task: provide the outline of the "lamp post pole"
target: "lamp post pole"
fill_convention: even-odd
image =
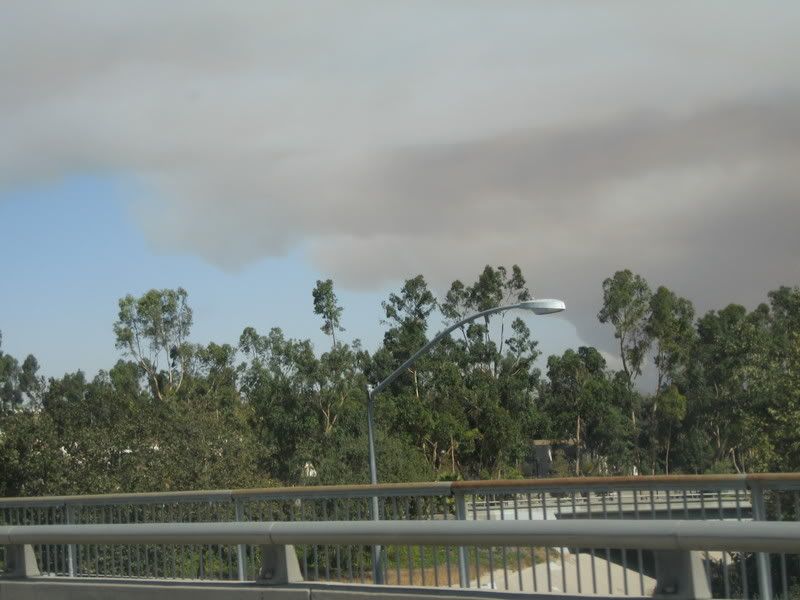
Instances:
[[[459,321],[445,329],[411,356],[382,381],[374,387],[367,384],[367,405],[369,456],[371,484],[377,485],[377,472],[375,452],[373,419],[374,407],[374,401],[378,394],[416,362],[419,358],[427,353],[444,338],[454,331],[462,326],[480,318],[515,309],[529,310],[538,315],[542,315],[560,312],[565,310],[565,304],[562,300],[546,299],[525,301],[515,304],[501,306],[478,312]],[[375,545],[373,549],[372,556],[373,584],[383,584],[383,571],[381,563],[381,546]],[[372,499],[372,517],[375,521],[380,520],[378,496],[374,495]]]

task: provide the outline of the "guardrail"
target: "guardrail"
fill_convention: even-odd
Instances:
[[[348,523],[339,522],[299,523],[226,523],[107,525],[60,525],[0,527],[0,544],[8,546],[13,578],[32,578],[40,574],[32,544],[121,544],[125,545],[232,544],[252,544],[260,547],[262,557],[258,580],[265,584],[282,585],[303,581],[293,544],[335,545],[356,544],[360,545],[481,546],[514,546],[529,545],[600,548],[610,545],[622,550],[644,548],[654,551],[657,576],[656,595],[680,598],[710,598],[711,594],[698,550],[786,552],[800,552],[800,523],[655,521],[651,520],[583,523],[572,520],[567,522],[541,522],[455,521],[434,523],[375,521]]]
[[[687,519],[710,520],[800,521],[800,474],[761,474],[753,475],[586,478],[287,488],[62,497],[0,499],[0,525],[177,523],[184,522],[363,521],[371,518],[371,499],[378,496],[381,521],[555,521]],[[655,584],[652,558],[644,548],[622,552],[618,549],[536,545],[469,548],[444,545],[434,548],[409,544],[384,548],[379,574],[386,583],[431,586],[628,595],[649,593]],[[43,572],[65,576],[185,579],[253,579],[261,561],[259,547],[249,544],[196,543],[164,548],[155,545],[133,548],[116,545],[45,543],[34,548]],[[800,561],[791,553],[722,552],[707,548],[702,565],[717,597],[772,598],[772,589],[788,599],[792,586],[800,582]],[[360,545],[302,544],[297,549],[302,572],[308,580],[365,583],[372,581],[373,565],[369,550]]]

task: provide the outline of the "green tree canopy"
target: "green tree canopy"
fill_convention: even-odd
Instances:
[[[120,300],[118,319],[114,326],[117,348],[123,351],[124,355],[134,359],[146,371],[155,396],[160,399],[179,390],[186,372],[186,362],[190,353],[187,341],[192,327],[193,313],[187,302],[188,294],[183,288],[174,289],[150,290],[138,298],[128,295]]]

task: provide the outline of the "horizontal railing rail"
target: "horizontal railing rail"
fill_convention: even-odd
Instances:
[[[179,502],[214,502],[233,501],[239,498],[288,499],[324,497],[346,497],[444,495],[486,490],[497,492],[566,490],[583,491],[606,491],[640,489],[690,489],[694,490],[723,488],[744,490],[759,487],[763,489],[800,489],[800,473],[765,473],[767,474],[647,476],[553,478],[509,480],[491,480],[364,485],[307,486],[222,490],[212,490],[115,494],[0,498],[0,508],[77,505],[156,504]]]
[[[597,521],[586,523],[570,522],[450,521],[428,522],[368,521],[359,522],[183,523],[115,525],[69,525],[0,527],[0,545],[65,544],[190,544],[315,545],[329,545],[520,546],[570,547],[691,551],[696,550],[766,552],[800,552],[800,523],[693,521],[670,521]]]

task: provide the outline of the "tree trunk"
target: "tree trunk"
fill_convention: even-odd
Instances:
[[[670,424],[668,431],[668,436],[666,442],[665,465],[665,474],[669,476],[669,459],[670,455],[671,437],[671,433],[672,425]]]
[[[499,349],[498,355],[501,361],[502,357],[504,345],[504,338],[505,318],[505,314],[502,312],[500,316],[501,320],[501,327]],[[494,363],[494,377],[497,378],[498,363],[496,360]]]
[[[737,464],[736,457],[735,448],[731,448],[730,450],[730,454],[732,459],[733,465],[737,473],[738,474],[742,473],[744,469],[740,469],[739,465]]]
[[[632,382],[632,378],[633,379],[628,367],[624,349],[624,336],[620,335],[620,354],[622,362],[624,372],[625,372],[629,382]]]

